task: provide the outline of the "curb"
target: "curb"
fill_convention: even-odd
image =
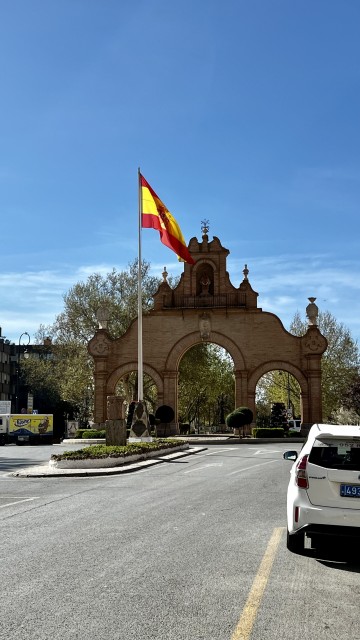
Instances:
[[[162,463],[176,461],[177,458],[185,457],[206,450],[206,447],[193,447],[188,449],[164,455],[158,455],[158,457],[143,459],[136,462],[126,463],[119,467],[75,469],[68,469],[54,468],[49,466],[43,465],[36,466],[7,474],[13,477],[28,478],[77,477],[100,476],[115,475],[132,472]],[[139,453],[139,458],[142,456]]]
[[[289,450],[291,447],[291,443],[304,443],[307,439],[303,437],[295,438],[267,438],[257,439],[253,438],[251,439],[223,438],[218,440],[212,439],[201,438],[197,439],[183,439],[190,444],[193,442],[197,444],[199,443],[209,445],[209,444],[220,445],[230,445],[228,444],[238,445],[259,446],[257,445],[265,444],[280,443],[289,445]]]

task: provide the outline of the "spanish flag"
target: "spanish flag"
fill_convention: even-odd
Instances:
[[[159,230],[161,242],[176,253],[179,260],[191,264],[195,264],[195,262],[190,254],[178,223],[143,176],[140,173],[141,205],[141,226],[144,228],[153,228]]]

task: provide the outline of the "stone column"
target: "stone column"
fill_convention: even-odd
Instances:
[[[248,370],[235,370],[235,409],[241,406],[246,407],[252,410],[255,419],[255,393],[250,391],[248,385]],[[249,425],[244,428],[244,434],[248,436],[251,432],[251,425]]]
[[[313,307],[313,299],[311,299],[310,307],[307,311],[309,319],[309,326],[307,332],[301,339],[304,357],[304,373],[307,379],[307,398],[303,395],[303,420],[302,424],[304,432],[315,423],[322,423],[322,404],[321,381],[321,357],[327,347],[327,340],[320,332],[315,323],[317,311]]]
[[[124,398],[120,396],[107,396],[107,410],[106,431],[106,445],[111,445],[126,446],[126,427]]]
[[[93,357],[95,366],[94,375],[94,421],[98,424],[104,424],[106,419],[106,387],[107,371],[108,357],[110,352],[112,341],[105,328],[100,328],[89,342],[88,345],[88,350],[91,356]]]
[[[321,370],[317,369],[319,370],[314,370],[308,373],[309,395],[309,418],[311,423],[322,423],[322,407],[321,384]]]
[[[104,424],[106,419],[106,372],[102,371],[95,371],[94,376],[94,422],[98,424]]]
[[[307,391],[302,391],[301,394],[300,398],[301,424],[304,425],[308,425],[310,424],[309,403],[309,395]]]
[[[242,406],[248,406],[248,372],[245,370],[235,370],[235,408]]]

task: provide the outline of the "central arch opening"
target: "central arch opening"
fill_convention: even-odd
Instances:
[[[215,343],[201,342],[189,348],[181,358],[178,369],[178,418],[180,433],[212,433],[228,431],[225,422],[226,415],[234,409],[235,391],[234,362],[227,350]]]

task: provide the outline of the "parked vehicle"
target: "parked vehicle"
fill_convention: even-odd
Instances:
[[[288,451],[283,454],[283,458],[295,462],[291,468],[287,496],[287,547],[291,552],[303,554],[306,549],[318,549],[327,543],[341,543],[339,549],[346,549],[354,543],[360,543],[360,426],[314,424],[310,430],[307,439],[299,455],[296,451]]]
[[[48,443],[52,443],[53,437],[53,414],[4,414],[0,416],[0,445],[15,443],[19,445],[26,443],[33,444]]]
[[[299,419],[292,419],[288,421],[288,426],[290,431],[296,431],[300,432],[301,430],[301,420]]]
[[[0,446],[1,446],[5,445],[8,441],[9,425],[10,418],[10,414],[1,414],[0,417]]]

